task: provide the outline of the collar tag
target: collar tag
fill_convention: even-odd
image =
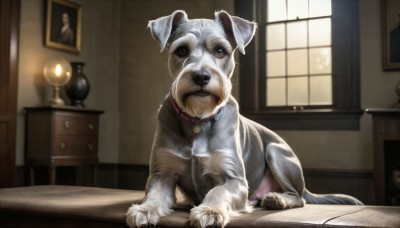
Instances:
[[[200,127],[197,123],[193,128],[193,132],[197,134],[201,132],[202,129],[201,126]]]

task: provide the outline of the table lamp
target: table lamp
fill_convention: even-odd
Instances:
[[[66,60],[62,58],[58,57],[57,58],[49,59],[51,60],[47,61],[44,67],[44,76],[46,80],[53,88],[53,95],[52,99],[47,103],[49,103],[53,105],[65,105],[64,101],[60,98],[59,93],[60,87],[66,85],[70,79],[72,75],[72,69],[70,63]]]

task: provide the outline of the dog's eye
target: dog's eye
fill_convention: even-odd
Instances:
[[[188,57],[190,53],[188,48],[184,46],[180,46],[182,47],[178,47],[175,51],[175,54],[179,57],[181,58]]]
[[[221,58],[225,56],[226,55],[226,51],[223,47],[219,46],[218,46],[214,48],[213,51],[213,55],[218,58]]]

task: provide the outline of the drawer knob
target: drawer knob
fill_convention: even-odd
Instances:
[[[93,145],[92,144],[88,144],[88,148],[91,152],[93,149]]]
[[[88,124],[88,128],[89,130],[93,130],[94,129],[94,125],[92,124]]]
[[[61,150],[65,149],[66,146],[64,142],[60,142],[60,148]]]
[[[69,121],[65,121],[64,123],[64,127],[67,128],[71,127],[70,126],[70,122]]]

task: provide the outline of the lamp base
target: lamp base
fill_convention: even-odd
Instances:
[[[55,86],[53,88],[53,97],[48,103],[52,105],[65,105],[65,102],[60,98],[59,93],[59,87]]]
[[[53,98],[47,102],[49,103],[47,104],[54,105],[65,105],[65,103],[62,99],[58,97],[59,98]]]

